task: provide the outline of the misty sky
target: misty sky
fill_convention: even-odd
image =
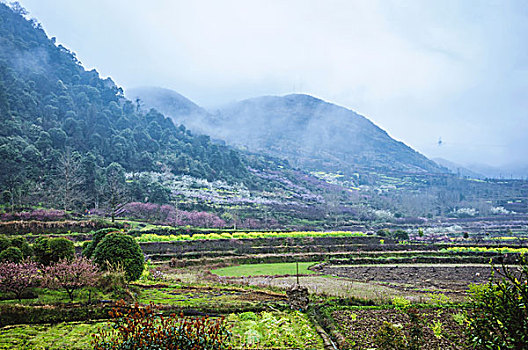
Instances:
[[[430,157],[442,157],[464,164],[479,162],[497,166],[518,162],[528,165],[528,1],[437,0],[433,1],[376,1],[242,0],[238,1],[100,0],[21,0],[21,4],[41,23],[48,34],[73,51],[87,68],[96,68],[103,77],[110,76],[123,88],[151,85],[173,89],[206,108],[260,95],[280,95],[295,92],[307,93],[344,106],[366,116],[393,136]],[[441,136],[443,145],[437,145]]]

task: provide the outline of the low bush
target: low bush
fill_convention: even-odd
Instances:
[[[38,239],[34,242],[33,248],[36,260],[43,265],[47,266],[62,259],[71,259],[74,257],[75,253],[74,243],[66,238],[51,238],[43,237]]]
[[[18,263],[22,261],[24,257],[23,256],[22,252],[19,248],[15,247],[9,247],[1,252],[0,253],[0,262],[11,262]]]
[[[407,308],[404,311],[409,318],[409,324],[404,327],[400,324],[394,324],[385,321],[378,331],[375,336],[374,341],[380,350],[422,350],[424,321],[417,309]]]
[[[518,265],[514,269],[503,264],[500,269],[492,265],[493,273],[501,278],[495,279],[484,285],[473,285],[470,289],[470,299],[474,305],[474,310],[469,319],[468,332],[474,349],[526,349],[528,342],[528,258],[522,253],[518,259]]]
[[[384,350],[404,350],[408,349],[407,342],[406,338],[401,325],[396,325],[392,323],[385,321],[376,334],[374,340],[379,349]]]
[[[121,264],[114,264],[114,265],[107,263],[107,265],[104,270],[105,270],[102,274],[99,279],[99,288],[105,292],[114,292],[122,290],[126,288],[126,273],[124,269]]]

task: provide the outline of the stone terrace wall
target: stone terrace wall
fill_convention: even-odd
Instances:
[[[377,250],[386,246],[393,246],[393,242],[385,238],[385,244],[381,246],[379,237],[314,237],[312,238],[269,238],[247,239],[225,239],[186,241],[164,242],[149,242],[140,244],[142,249],[145,254],[172,254],[177,255],[192,252],[223,251],[229,251],[234,254],[259,254],[279,250],[283,251],[292,250],[298,251],[300,250],[317,252],[322,251],[348,250],[352,251],[373,249]],[[403,248],[410,248],[414,245],[400,246]]]

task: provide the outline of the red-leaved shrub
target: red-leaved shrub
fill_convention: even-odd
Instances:
[[[142,349],[193,350],[206,349],[217,350],[232,349],[228,344],[230,334],[224,318],[213,319],[206,317],[194,318],[172,315],[166,317],[162,315],[156,315],[152,305],[145,307],[141,307],[137,304],[131,307],[127,307],[124,301],[119,301],[118,306],[110,312],[112,327],[100,329],[98,334],[94,334],[92,344],[95,350],[126,349]]]

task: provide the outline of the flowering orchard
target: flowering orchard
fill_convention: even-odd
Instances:
[[[174,226],[186,226],[186,225],[202,227],[212,227],[217,228],[226,226],[226,222],[218,217],[217,215],[205,212],[191,211],[192,212],[179,210],[170,205],[162,205],[151,203],[145,203],[133,202],[124,206],[122,210],[122,215],[133,218],[138,219],[161,223]]]
[[[6,293],[12,293],[20,302],[25,292],[31,288],[40,287],[66,291],[71,301],[74,301],[74,293],[78,290],[87,287],[93,287],[98,284],[101,276],[99,269],[92,261],[83,257],[77,257],[72,259],[63,259],[49,266],[43,266],[33,261],[27,259],[19,263],[11,262],[4,262],[0,263],[0,291]]]

